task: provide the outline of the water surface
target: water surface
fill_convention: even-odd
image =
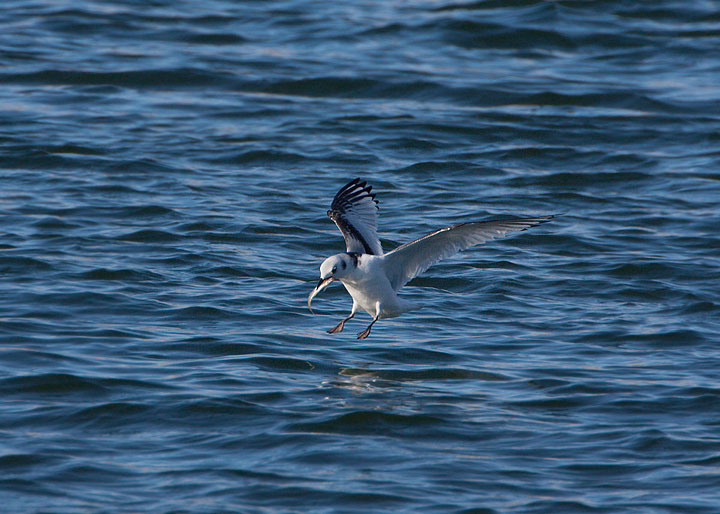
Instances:
[[[271,2],[11,1],[0,21],[0,284],[0,486],[5,512],[513,512],[716,513],[719,505],[720,311],[719,164],[720,10],[715,2],[442,1],[329,3],[295,0]],[[379,196],[381,239],[386,250],[448,224],[494,216],[564,213],[552,223],[476,248],[436,265],[403,291],[424,309],[376,324],[369,340],[354,340],[370,318],[357,316],[339,336],[324,333],[350,311],[351,299],[337,284],[315,300],[316,316],[306,310],[322,259],[345,248],[326,211],[336,190],[357,175],[372,183]]]

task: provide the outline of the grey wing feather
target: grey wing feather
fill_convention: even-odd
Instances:
[[[378,203],[371,187],[357,178],[342,187],[335,196],[331,205],[331,209],[327,211],[328,216],[333,220],[343,234],[348,252],[363,253],[377,255],[383,254],[380,242],[377,233],[377,221]]]
[[[508,233],[523,230],[549,221],[555,217],[551,215],[533,218],[517,218],[507,220],[463,223],[438,230],[414,241],[403,245],[385,255],[385,268],[392,286],[396,290],[440,260],[451,256],[457,252],[478,244],[504,236]]]

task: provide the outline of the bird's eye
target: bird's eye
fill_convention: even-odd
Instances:
[[[334,266],[332,270],[333,275],[335,272],[336,274],[337,268],[337,266]]]

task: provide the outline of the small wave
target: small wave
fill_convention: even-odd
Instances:
[[[149,406],[140,403],[130,402],[114,402],[96,405],[88,408],[78,410],[68,415],[66,421],[81,425],[86,428],[111,428],[116,430],[120,427],[130,424],[141,423],[146,423],[152,416],[153,409]]]
[[[283,357],[252,357],[247,359],[247,362],[251,362],[264,369],[275,371],[287,371],[310,370],[315,369],[316,366],[311,362],[307,360]]]
[[[161,276],[147,271],[140,271],[129,269],[115,269],[99,268],[79,274],[79,278],[87,280],[116,281],[130,282],[145,281],[151,281],[159,279]]]
[[[41,394],[60,395],[72,393],[88,394],[92,396],[110,393],[117,393],[124,391],[172,389],[167,384],[142,380],[111,378],[90,378],[64,373],[48,373],[50,374],[30,375],[13,377],[0,380],[0,390],[7,394]]]
[[[504,381],[511,380],[511,378],[498,373],[487,372],[471,370],[460,368],[431,368],[416,370],[398,370],[388,369],[371,371],[366,369],[358,368],[344,368],[340,374],[346,376],[356,376],[365,377],[369,376],[386,380],[397,381],[471,380],[490,381]]]
[[[405,431],[426,428],[432,426],[445,424],[443,419],[434,416],[419,414],[400,414],[371,411],[356,411],[350,413],[334,416],[324,421],[317,422],[297,423],[288,426],[288,431],[295,431],[321,433],[364,434],[385,434],[396,431]]]
[[[549,48],[567,50],[575,49],[576,45],[572,38],[553,30],[513,26],[490,22],[483,22],[455,19],[451,19],[423,26],[425,30],[435,31],[440,30],[445,41],[457,46],[468,49],[479,48],[512,48],[545,49]]]
[[[12,394],[43,394],[60,395],[70,393],[79,393],[88,394],[93,396],[106,393],[108,389],[96,380],[89,379],[69,374],[54,373],[56,374],[45,374],[13,377],[0,380],[0,391],[7,395]]]
[[[538,175],[532,175],[510,179],[510,183],[516,186],[521,187],[534,185],[553,186],[576,187],[597,187],[645,181],[655,180],[651,174],[640,172],[615,171],[611,172],[586,172],[580,173],[560,172]]]
[[[28,257],[14,256],[0,256],[0,273],[5,274],[18,273],[22,273],[24,274],[30,271],[44,271],[53,269],[52,265],[40,259]]]
[[[161,243],[174,242],[182,240],[182,236],[162,230],[154,229],[142,229],[117,237],[118,240],[131,242],[148,243]]]
[[[682,312],[686,314],[713,313],[720,314],[720,304],[709,301],[697,301],[690,304],[684,307]]]
[[[189,43],[207,45],[235,45],[247,42],[248,40],[236,34],[226,33],[204,33],[200,34],[181,35],[176,39]]]
[[[673,264],[665,262],[637,262],[633,263],[624,263],[607,269],[608,273],[616,277],[623,278],[644,278],[648,279],[671,278],[679,275],[681,271],[676,268]]]
[[[139,205],[137,206],[131,206],[119,209],[117,212],[119,216],[130,218],[154,218],[167,216],[177,214],[173,209],[166,206],[158,205]]]
[[[172,69],[134,70],[118,72],[100,72],[54,69],[22,73],[6,73],[0,74],[0,79],[6,83],[57,85],[95,86],[119,86],[129,88],[160,88],[165,89],[173,83],[176,87],[205,87],[223,84],[229,85],[229,76],[201,69],[189,68]]]
[[[32,224],[35,228],[43,230],[70,230],[82,227],[82,225],[75,223],[69,221],[55,216],[46,216]]]
[[[238,343],[228,343],[222,342],[216,338],[208,337],[199,337],[184,341],[165,345],[168,351],[176,352],[194,356],[201,355],[219,357],[259,354],[267,351],[266,347],[257,344],[237,342]]]
[[[232,311],[215,307],[207,306],[192,306],[181,308],[168,310],[163,313],[165,317],[178,320],[218,320],[235,318],[237,315]]]
[[[293,164],[305,162],[313,160],[312,158],[298,153],[276,150],[251,150],[222,155],[211,159],[212,162],[225,164],[246,165],[275,164],[279,163],[286,164]]]
[[[58,456],[52,455],[36,454],[15,453],[13,454],[7,454],[0,456],[0,468],[5,473],[16,473],[24,471],[26,469],[32,469],[40,467],[48,467],[57,464],[63,460]]]

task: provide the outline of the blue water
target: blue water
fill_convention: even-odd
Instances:
[[[169,512],[720,513],[720,38],[720,3],[708,1],[507,1],[321,2],[7,0],[0,18],[0,490],[3,512]],[[360,315],[338,336],[325,333],[350,311],[351,297],[337,284],[314,300],[315,316],[305,307],[323,259],[344,249],[339,232],[325,214],[336,189],[359,175],[379,193],[381,239],[386,250],[449,224],[501,215],[563,214],[548,224],[467,251],[435,266],[402,291],[424,309],[376,324],[367,341],[354,339],[371,319]]]

